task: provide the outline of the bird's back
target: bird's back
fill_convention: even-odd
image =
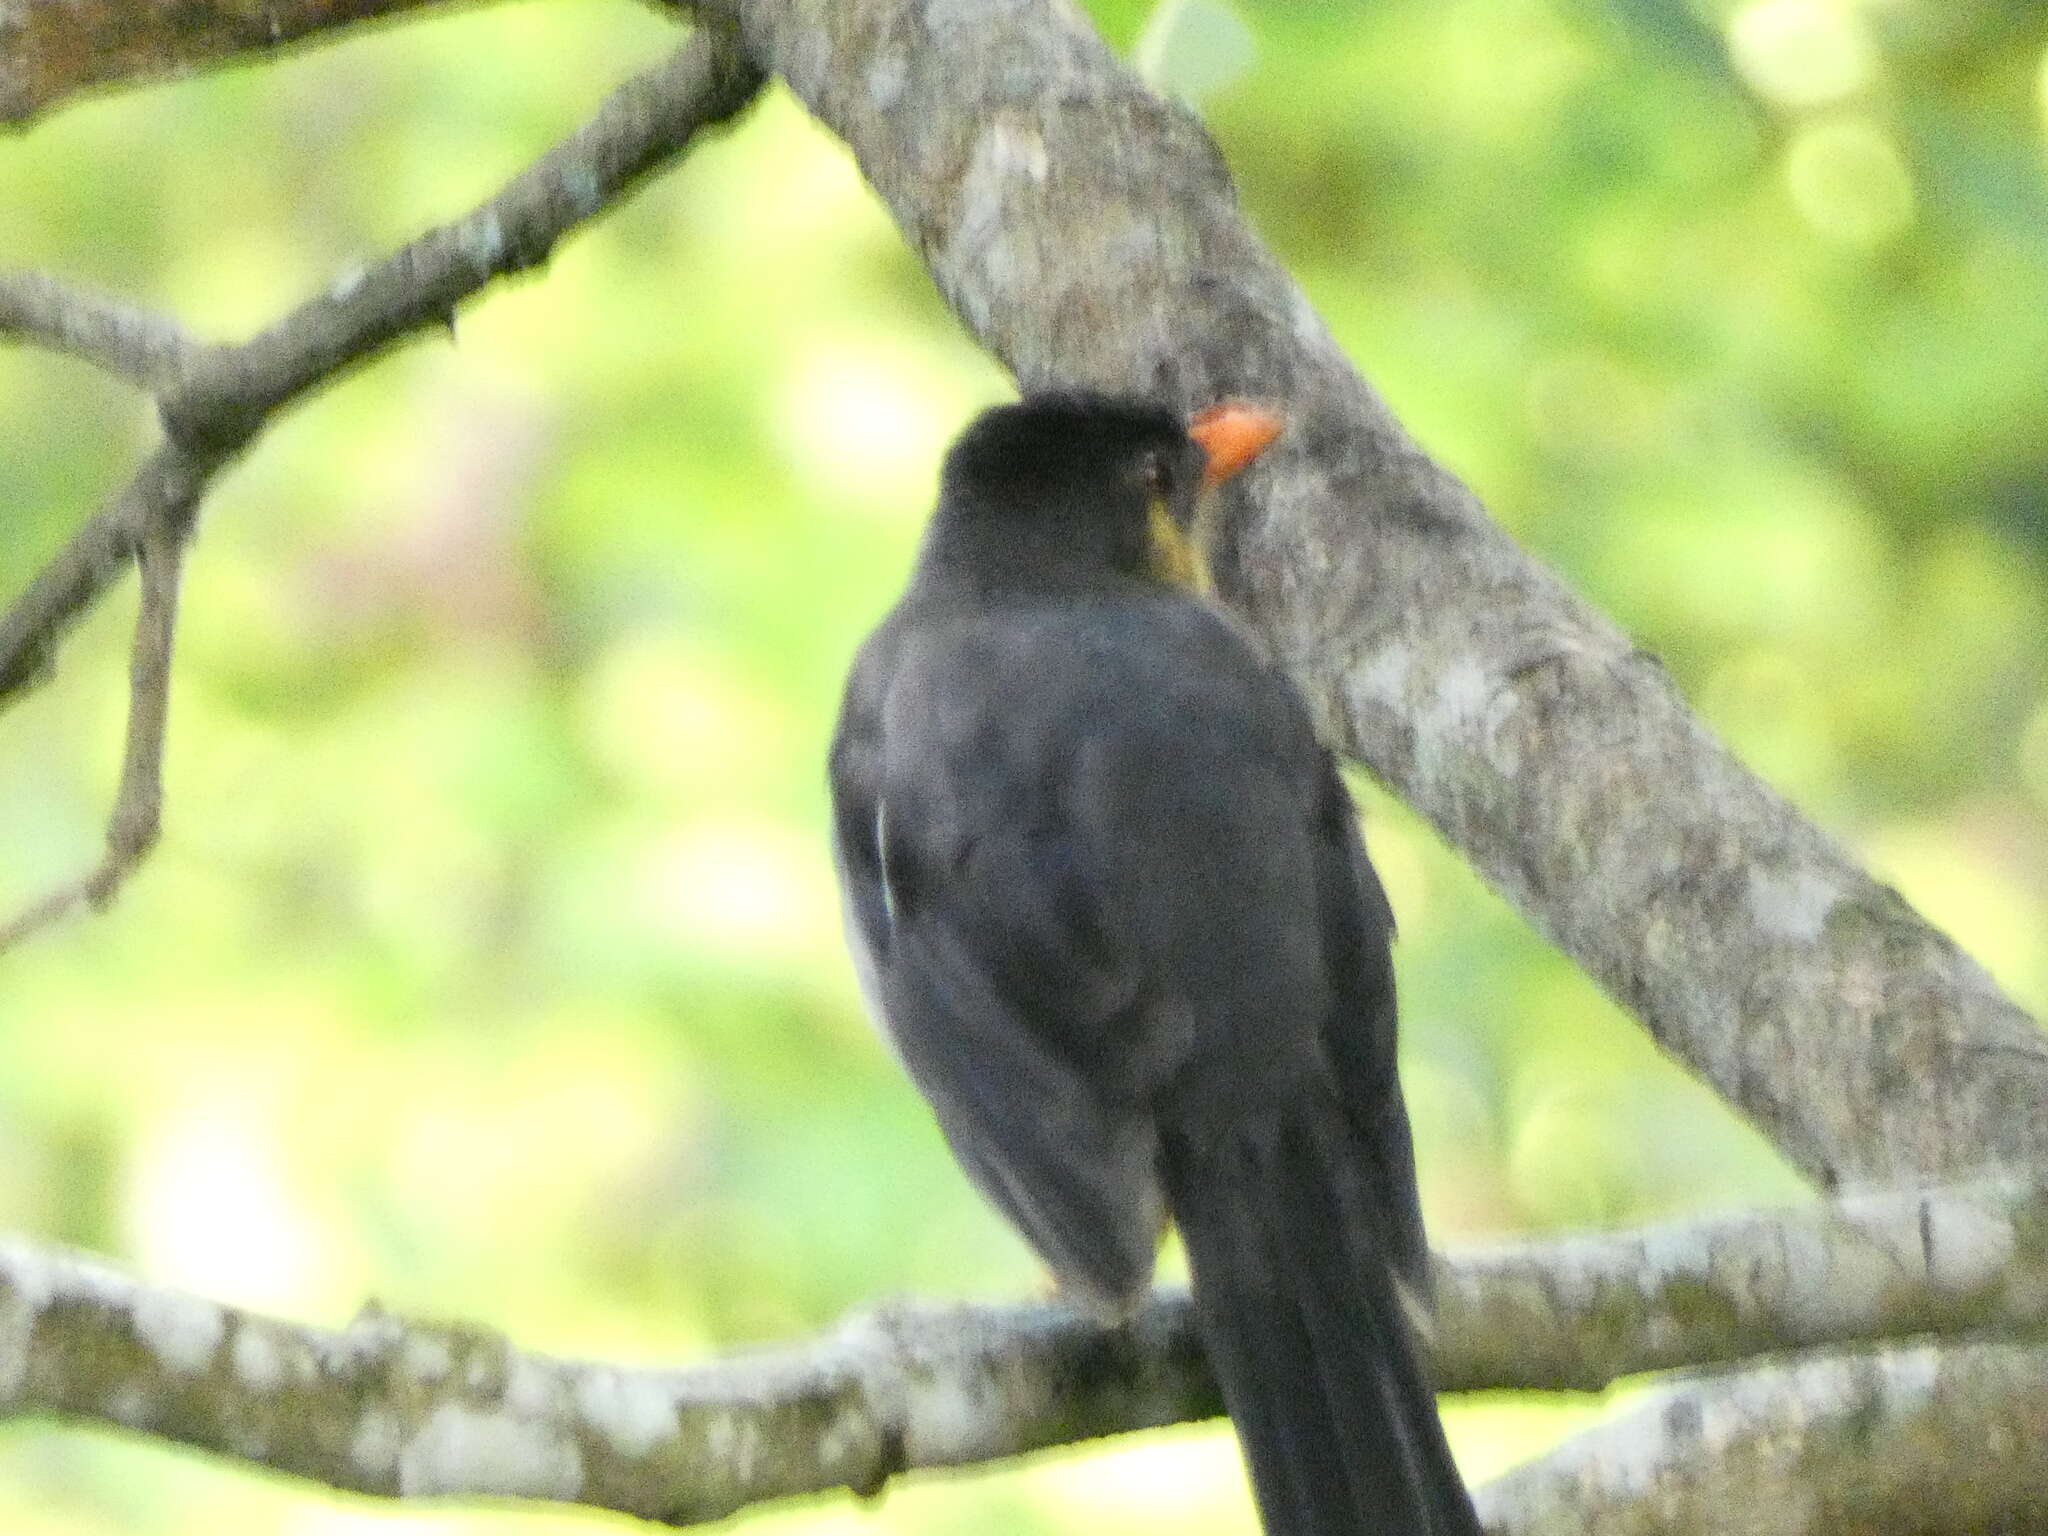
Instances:
[[[947,881],[956,901],[978,883],[1014,882],[984,895],[994,920],[1023,915],[1022,881],[1053,884],[1066,921],[1083,923],[1125,986],[1183,1011],[1176,1050],[1150,1053],[1150,1077],[1206,1066],[1241,1089],[1265,1074],[1312,1070],[1332,998],[1322,946],[1312,834],[1322,755],[1293,689],[1228,618],[1199,599],[1133,582],[1055,601],[966,599],[916,588],[864,650],[851,687],[841,752],[863,756],[888,809],[895,859]]]

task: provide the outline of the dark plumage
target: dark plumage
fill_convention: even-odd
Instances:
[[[1022,1230],[1072,1296],[1109,1318],[1128,1312],[1147,1287],[1165,1218],[1183,1231],[1205,1343],[1243,1441],[1267,1531],[1277,1536],[1476,1536],[1479,1528],[1444,1440],[1408,1317],[1428,1278],[1407,1118],[1396,1076],[1390,909],[1360,842],[1350,798],[1293,688],[1228,615],[1182,583],[1200,583],[1204,470],[1235,468],[1214,412],[1190,429],[1163,408],[1092,396],[1058,394],[988,411],[956,443],[910,589],[859,652],[831,754],[836,843],[853,946],[867,993],[970,1178]]]

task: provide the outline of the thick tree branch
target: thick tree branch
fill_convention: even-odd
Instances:
[[[1462,1252],[1438,1269],[1439,1381],[1448,1391],[1506,1387],[1597,1390],[1623,1377],[1679,1367],[1729,1364],[1760,1355],[1941,1333],[2048,1331],[2048,1183],[1999,1180],[1943,1190],[1859,1195],[1807,1209],[1746,1213],[1695,1223]]]
[[[750,47],[849,145],[961,317],[1028,387],[1062,383],[1161,393],[1188,405],[1235,393],[1279,401],[1293,425],[1236,489],[1225,588],[1288,664],[1334,740],[1364,758],[1533,920],[1819,1181],[1903,1182],[2001,1164],[2048,1164],[2048,1038],[1973,962],[1732,758],[1694,719],[1660,667],[1489,522],[1471,492],[1421,451],[1352,368],[1294,284],[1243,224],[1223,162],[1192,115],[1145,92],[1071,8],[1048,0],[988,0],[962,9],[895,0],[705,0],[741,21]]]
[[[144,598],[132,676],[130,725],[122,781],[104,859],[91,874],[45,898],[0,927],[0,951],[83,903],[105,903],[154,843],[157,827],[177,559],[211,477],[247,447],[271,413],[428,325],[451,323],[456,306],[492,280],[540,265],[564,235],[626,195],[643,177],[681,152],[698,132],[735,114],[757,91],[761,78],[724,31],[707,26],[665,64],[615,89],[595,118],[467,216],[430,232],[373,266],[353,271],[241,346],[205,347],[190,342],[174,324],[32,275],[0,278],[0,336],[10,335],[75,353],[158,390],[167,437],[120,495],[81,529],[0,619],[0,702],[47,674],[60,639],[135,559],[144,569]],[[151,581],[151,565],[169,579]]]
[[[718,1519],[753,1502],[840,1487],[873,1492],[899,1470],[970,1463],[1147,1424],[1216,1413],[1184,1308],[1161,1307],[1128,1329],[1107,1335],[1056,1309],[911,1311],[870,1313],[805,1346],[683,1370],[630,1369],[523,1354],[489,1333],[408,1324],[372,1311],[338,1334],[257,1317],[190,1296],[144,1286],[90,1261],[18,1243],[0,1243],[0,1415],[49,1414],[119,1424],[341,1488],[379,1496],[511,1496],[581,1503],[681,1525]]]
[[[91,1261],[18,1242],[0,1244],[0,1416],[45,1413],[121,1424],[350,1490],[387,1496],[506,1495],[578,1502],[680,1524],[716,1519],[755,1502],[842,1487],[871,1492],[899,1471],[974,1463],[1219,1412],[1184,1294],[1158,1295],[1128,1327],[1108,1332],[1057,1306],[901,1308],[864,1315],[809,1343],[683,1370],[637,1369],[535,1357],[481,1331],[413,1325],[373,1312],[340,1333],[284,1323],[138,1283]],[[1621,1374],[1678,1364],[1725,1364],[1767,1351],[1967,1330],[2019,1331],[2048,1325],[2048,1187],[2001,1182],[1619,1236],[1530,1245],[1444,1261],[1437,1371],[1448,1387],[1597,1388]],[[1514,1523],[1555,1506],[1557,1474],[1502,1502],[1504,1531],[1565,1529]],[[1603,1439],[1582,1453],[1603,1467],[1616,1453]]]
[[[217,0],[0,0],[0,125],[20,125],[80,90],[182,74],[278,49],[317,34],[445,0],[263,0],[259,5]]]
[[[1714,1536],[1727,1531],[1792,1536],[2014,1536],[2048,1530],[2048,1346],[2002,1343],[1917,1347],[1813,1358],[1736,1377],[1685,1382],[1660,1390],[1635,1409],[1479,1491],[1479,1512],[1493,1536]]]

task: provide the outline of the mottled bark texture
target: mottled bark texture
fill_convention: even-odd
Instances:
[[[523,1354],[489,1332],[406,1323],[372,1311],[341,1332],[295,1326],[136,1282],[82,1258],[0,1243],[0,1414],[53,1414],[120,1424],[356,1492],[392,1497],[500,1496],[580,1503],[680,1525],[720,1519],[748,1503],[839,1486],[871,1491],[902,1467],[949,1465],[1214,1409],[1178,1396],[1198,1374],[1185,1329],[1177,1354],[1137,1330],[1074,1344],[1075,1321],[1055,1314],[1001,1332],[999,1355],[986,1316],[967,1309],[916,1318],[901,1328],[879,1313],[858,1319],[810,1347],[680,1371],[630,1369]]]
[[[1479,1511],[1491,1536],[1683,1536],[1741,1532],[1741,1536],[2035,1536],[2048,1529],[2048,1349],[1984,1342],[1807,1358],[1781,1368],[1660,1389],[1636,1408],[1575,1441],[1569,1463],[1547,1461],[1500,1478],[1478,1494]]]
[[[843,1487],[873,1492],[899,1471],[989,1461],[1101,1435],[1210,1416],[1220,1411],[1183,1292],[1152,1299],[1130,1326],[1111,1331],[1058,1307],[898,1307],[857,1316],[828,1335],[784,1348],[677,1370],[554,1360],[477,1329],[426,1326],[372,1311],[343,1331],[302,1327],[149,1285],[82,1257],[19,1242],[0,1242],[0,1417],[50,1414],[106,1421],[281,1470],[338,1488],[387,1497],[508,1496],[592,1505],[680,1525],[721,1518],[756,1502]],[[1619,1374],[1796,1348],[2048,1324],[2048,1188],[2003,1183],[1453,1257],[1439,1265],[1444,1305],[1434,1352],[1439,1378],[1459,1387],[1601,1387]],[[1621,1521],[1633,1501],[1631,1477],[1654,1475],[1665,1502],[1715,1488],[1759,1455],[1789,1461],[1759,1415],[1785,1406],[1798,1429],[1827,1428],[1831,1476],[1853,1482],[1832,1414],[1878,1414],[1921,1461],[1930,1484],[1978,1466],[1981,1442],[1972,1436],[2014,1414],[2039,1421],[2048,1350],[1963,1351],[1953,1372],[1924,1353],[1827,1360],[1759,1378],[1768,1385],[1690,1384],[1661,1399],[1658,1411],[1574,1442],[1573,1470],[1532,1468],[1489,1497],[1494,1530],[1576,1530],[1566,1512]],[[1583,1528],[1675,1532],[1736,1528],[1700,1522],[1626,1523]],[[1886,1395],[1888,1381],[1952,1383],[1945,1392]],[[1999,1485],[2008,1501],[2045,1485],[2041,1478]],[[2042,1436],[2015,1452],[2032,1467],[2045,1451]]]
[[[1769,1354],[1935,1334],[2048,1332],[2048,1186],[1998,1180],[1923,1193],[1865,1194],[1806,1209],[1747,1213],[1680,1225],[1465,1251],[1438,1266],[1438,1382],[1449,1391],[1510,1387],[1598,1390],[1621,1378],[1650,1371],[1725,1364]]]
[[[747,1504],[836,1487],[871,1493],[902,1469],[956,1465],[1219,1411],[1183,1304],[1108,1334],[1058,1309],[872,1312],[804,1346],[680,1370],[629,1368],[528,1355],[483,1330],[430,1327],[371,1312],[340,1332],[291,1325],[135,1281],[88,1260],[16,1242],[0,1242],[0,1418],[41,1413],[119,1424],[345,1489],[385,1497],[513,1497],[577,1503],[680,1525],[720,1519]]]
[[[1158,393],[1186,405],[1240,393],[1279,402],[1293,427],[1233,489],[1224,588],[1287,662],[1330,734],[1424,814],[1516,905],[1819,1181],[1903,1182],[2001,1163],[2048,1162],[2048,1038],[1974,963],[1731,757],[1690,714],[1661,667],[1490,523],[1471,493],[1410,440],[1240,216],[1226,168],[1194,116],[1145,92],[1072,9],[1053,0],[716,0],[742,23],[749,46],[849,145],[958,313],[1028,388],[1069,383]]]
[[[0,125],[19,125],[82,89],[178,74],[245,55],[269,52],[305,37],[444,0],[179,0],[0,0]]]

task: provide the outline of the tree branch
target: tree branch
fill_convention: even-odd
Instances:
[[[121,776],[101,864],[85,878],[52,894],[0,928],[0,952],[81,904],[104,907],[157,842],[162,802],[162,764],[167,730],[171,665],[184,547],[190,528],[190,506],[160,508],[141,531],[137,556],[141,594],[130,668],[130,707]]]
[[[267,53],[320,33],[444,0],[266,0],[256,5],[213,0],[0,0],[0,125],[20,125],[78,91],[93,87],[160,79]]]
[[[1762,1355],[1936,1334],[2048,1330],[2048,1174],[2033,1180],[2000,1179],[1939,1190],[1866,1194],[1808,1208],[1750,1213],[1636,1231],[1469,1250],[1438,1266],[1439,1383],[1447,1390],[1501,1388],[1599,1390],[1624,1377],[1673,1368],[1729,1364]]]
[[[1108,1331],[1061,1307],[895,1307],[861,1315],[810,1342],[685,1369],[630,1368],[533,1356],[482,1330],[408,1324],[373,1310],[339,1333],[264,1318],[135,1281],[82,1257],[17,1242],[0,1243],[0,1416],[46,1413],[121,1424],[345,1489],[384,1496],[516,1496],[575,1502],[680,1524],[718,1519],[755,1502],[842,1487],[872,1493],[899,1471],[977,1463],[1115,1433],[1219,1413],[1185,1294],[1161,1293],[1126,1327]],[[2048,1324],[2048,1186],[2002,1182],[1611,1237],[1582,1238],[1453,1257],[1439,1264],[1443,1304],[1435,1354],[1438,1378],[1453,1387],[1595,1388],[1628,1373],[1680,1364],[1726,1364],[1764,1352],[1970,1330],[2024,1331]],[[1506,1531],[1566,1529],[1514,1523],[1556,1506],[1565,1473],[1558,1465],[1495,1500]],[[1779,1401],[1739,1384],[1685,1388],[1704,1400]],[[1619,1454],[1604,1431],[1573,1454],[1604,1468]]]
[[[65,633],[137,555],[144,534],[151,526],[191,520],[199,491],[211,468],[200,472],[177,446],[165,443],[154,452],[107,507],[93,517],[37,575],[15,604],[0,616],[0,707],[17,693],[47,678],[53,667],[55,648]]]
[[[848,143],[958,314],[1027,386],[1075,384],[1160,394],[1186,405],[1238,393],[1280,402],[1291,429],[1231,491],[1224,588],[1290,667],[1332,740],[1363,758],[1545,932],[1819,1181],[1906,1182],[2004,1164],[2048,1164],[2048,1037],[1966,956],[1738,763],[1694,720],[1661,668],[1494,526],[1470,492],[1417,447],[1349,363],[1291,280],[1243,224],[1223,162],[1191,113],[1148,95],[1070,7],[1043,0],[986,0],[970,25],[913,0],[704,0],[742,23],[749,47]]]
[[[492,280],[540,265],[564,235],[623,197],[645,176],[680,153],[700,131],[733,115],[753,97],[761,78],[725,31],[706,26],[663,65],[616,88],[590,123],[553,149],[467,216],[429,232],[374,266],[350,273],[244,344],[210,348],[191,343],[173,323],[34,275],[0,278],[0,332],[71,352],[161,391],[159,406],[167,437],[119,496],[80,530],[0,619],[0,703],[48,674],[60,639],[136,558],[144,565],[144,596],[132,675],[130,726],[121,787],[101,865],[0,926],[0,952],[84,903],[105,904],[146,854],[156,838],[177,561],[212,476],[248,446],[272,413],[427,325],[451,323],[456,306]]]
[[[79,358],[146,389],[166,386],[191,368],[208,350],[171,319],[106,296],[71,287],[38,273],[0,273],[0,338],[14,338]]]
[[[650,174],[682,152],[699,132],[730,119],[752,100],[763,79],[722,28],[706,27],[664,64],[615,88],[593,119],[514,178],[497,195],[465,216],[425,234],[372,267],[351,271],[243,345],[225,350],[187,378],[163,406],[167,429],[179,441],[243,440],[268,412],[424,327],[451,324],[456,306],[493,280],[543,265],[564,235],[613,206]]]
[[[505,1496],[574,1502],[680,1525],[716,1520],[754,1502],[841,1487],[872,1493],[899,1470],[973,1463],[1084,1437],[1216,1413],[1184,1306],[1161,1306],[1127,1329],[1107,1334],[1056,1308],[905,1310],[867,1313],[807,1345],[683,1370],[633,1369],[526,1355],[485,1331],[406,1324],[372,1309],[339,1333],[262,1318],[181,1293],[141,1285],[90,1260],[16,1243],[0,1243],[0,1415],[44,1414],[115,1423],[351,1491],[388,1497]]]
[[[1783,1536],[1991,1536],[2048,1530],[2048,1346],[2000,1343],[1919,1347],[1815,1358],[1731,1378],[1681,1383],[1658,1391],[1639,1407],[1479,1491],[1477,1503],[1493,1536],[1706,1536],[1737,1531]]]

